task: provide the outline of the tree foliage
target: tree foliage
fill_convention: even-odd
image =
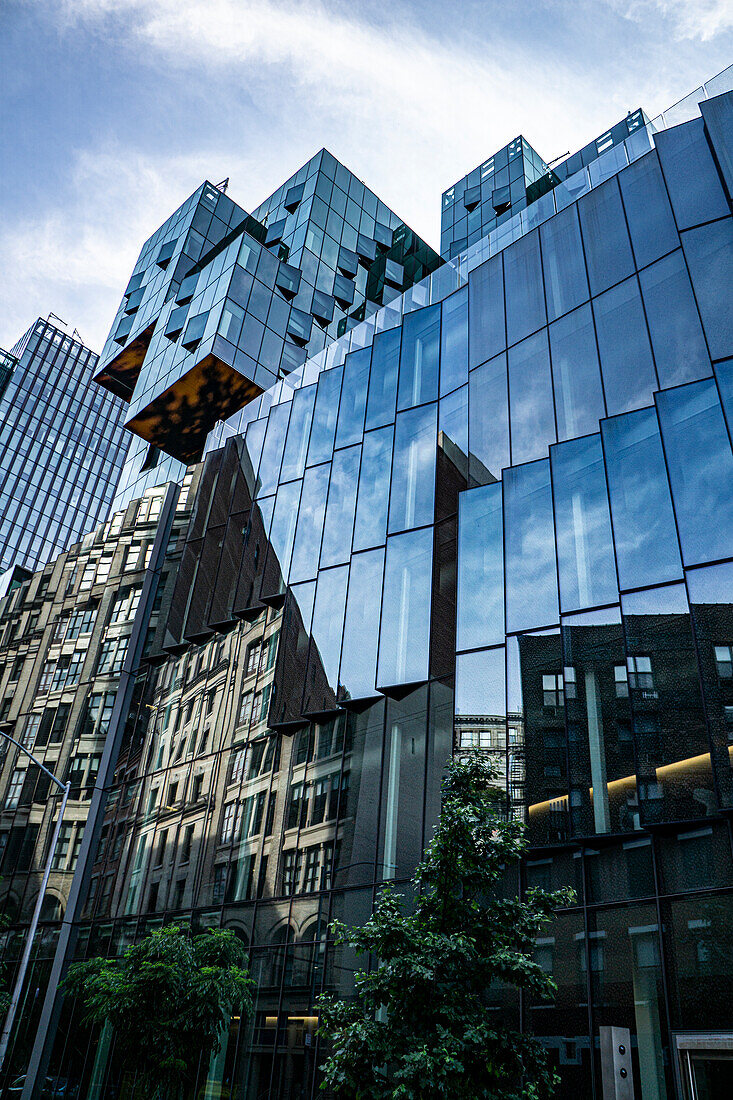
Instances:
[[[435,834],[413,878],[416,902],[407,916],[398,893],[388,885],[380,894],[369,922],[354,930],[337,923],[331,926],[336,940],[374,958],[373,969],[356,974],[354,1000],[346,1004],[325,996],[320,999],[321,1034],[330,1041],[330,1055],[323,1067],[324,1085],[344,1100],[442,1100],[453,1096],[466,1100],[544,1100],[552,1095],[557,1079],[547,1065],[544,1048],[533,1036],[520,1033],[491,1006],[487,992],[498,983],[525,990],[534,999],[552,997],[557,987],[532,957],[535,938],[558,906],[573,902],[572,891],[547,892],[531,888],[523,898],[501,896],[500,883],[506,865],[518,860],[526,846],[524,825],[503,816],[504,793],[495,786],[496,771],[476,752],[449,762],[444,780],[442,810]]]
[[[120,959],[96,958],[72,964],[64,984],[67,992],[84,1002],[87,1023],[111,1023],[117,1048],[136,1069],[145,1100],[158,1096],[175,1098],[194,1080],[201,1057],[207,1060],[220,1049],[222,1033],[236,1007],[243,1018],[252,1012],[252,982],[245,967],[246,949],[232,931],[213,930],[192,937],[176,926],[166,926],[129,948]]]

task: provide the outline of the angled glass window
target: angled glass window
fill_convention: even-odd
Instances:
[[[450,393],[439,402],[438,432],[457,446],[463,455],[457,456],[462,463],[462,456],[468,456],[468,385],[462,387]],[[446,448],[445,438],[440,443]]]
[[[730,211],[705,133],[704,120],[699,117],[655,135],[655,143],[669,193],[677,224],[681,230],[728,215]]]
[[[305,184],[301,183],[291,187],[287,190],[283,204],[285,208],[292,213],[297,207],[302,200],[304,191]]]
[[[310,338],[312,327],[312,319],[311,315],[300,310],[293,308],[291,310],[287,325],[287,333],[293,341],[301,346],[305,346]]]
[[[301,277],[301,273],[300,269],[289,264],[284,263],[280,263],[275,280],[276,285],[281,291],[284,297],[289,300],[296,296],[300,287]]]
[[[655,409],[644,409],[603,421],[601,428],[613,525],[619,582],[622,590],[663,583],[681,578],[682,569],[669,486]]]
[[[598,297],[593,304],[608,415],[624,412],[650,404],[657,383],[637,278],[627,280]]]
[[[552,383],[546,330],[542,330],[513,347],[507,353],[508,365],[512,461],[514,465],[540,457],[546,453],[548,445],[556,440],[552,393]]]
[[[341,245],[339,249],[337,264],[337,270],[349,278],[353,278],[356,274],[358,269],[358,256],[355,252]]]
[[[354,302],[355,292],[355,285],[351,280],[341,274],[337,274],[334,279],[333,290],[333,295],[336,301],[340,305],[345,309]]]
[[[218,328],[219,333],[231,343],[236,344],[241,333],[245,312],[243,308],[235,303],[227,300],[224,305]]]
[[[272,407],[269,414],[258,474],[259,485],[257,493],[258,497],[267,496],[274,492],[278,483],[290,411],[290,404],[282,404]]]
[[[133,313],[122,317],[118,325],[113,338],[114,341],[120,344],[124,344],[132,328],[135,318]]]
[[[145,289],[143,286],[137,290],[133,292],[127,297],[127,301],[124,310],[125,314],[130,314],[136,312],[141,304]]]
[[[353,555],[349,580],[339,682],[349,699],[367,698],[375,694],[378,643],[379,637],[380,602],[374,595],[382,590],[385,550],[381,548]]]
[[[619,282],[634,271],[634,263],[617,179],[613,178],[590,192],[579,201],[578,206],[583,235],[591,292],[595,295]]]
[[[679,246],[679,238],[660,167],[656,151],[651,151],[619,174],[619,180],[637,267],[641,268]]]
[[[398,414],[395,427],[395,441],[389,517],[389,533],[395,532],[432,523],[434,518],[436,446],[437,434],[437,407],[434,403]]]
[[[506,347],[502,257],[500,253],[469,273],[469,363],[471,367],[478,366],[499,353]]]
[[[377,683],[380,687],[419,682],[428,678],[428,669],[432,570],[433,528],[425,528],[390,537],[387,541],[385,575],[383,591]]]
[[[660,392],[656,397],[662,435],[685,565],[691,565],[733,556],[733,497],[730,488],[733,483],[733,455],[715,382],[711,379]]]
[[[505,651],[503,647],[458,655],[456,663],[455,714],[458,723],[461,718],[483,719],[483,730],[475,747],[485,747],[497,750],[496,762],[502,767],[506,749],[506,727],[502,720],[505,713]],[[486,730],[489,719],[495,720]]]
[[[394,430],[391,425],[364,435],[354,536],[354,551],[384,544],[386,535],[393,439]]]
[[[315,290],[313,296],[311,307],[311,311],[317,322],[325,327],[333,320],[335,305],[335,298],[330,294],[320,290]]]
[[[366,418],[366,430],[392,423],[395,416],[402,327],[398,327],[376,335],[373,342],[372,355],[372,367],[370,376]]]
[[[444,395],[464,384],[468,378],[468,288],[464,287],[443,301],[442,306],[440,368],[440,395]]]
[[[551,218],[541,226],[540,232],[548,317],[551,321],[568,312],[588,299],[589,291],[577,210],[577,205],[572,205]]]
[[[269,246],[282,240],[287,224],[287,219],[280,219],[267,227],[264,245]]]
[[[160,249],[156,259],[156,265],[164,269],[167,268],[175,250],[177,239],[174,239],[163,244]]]
[[[319,572],[318,576],[311,632],[312,641],[311,650],[311,660],[318,661],[330,687],[335,691],[337,685],[348,578],[348,565],[337,568]]]
[[[463,650],[501,643],[504,635],[502,483],[495,483],[461,493],[459,499],[458,555],[457,650]]]
[[[175,299],[177,304],[184,304],[190,302],[195,291],[198,281],[199,273],[194,273],[187,276],[182,280]]]
[[[287,579],[289,571],[295,532],[301,486],[300,481],[292,481],[279,487],[276,498],[269,538],[268,558],[272,554],[281,579]]]
[[[534,231],[523,237],[504,251],[504,273],[506,304],[507,344],[512,345],[537,330],[546,323],[546,316],[538,231]]]
[[[404,266],[389,258],[385,260],[384,280],[387,285],[397,289],[402,289],[405,277],[404,272]]]
[[[167,323],[165,327],[164,334],[168,339],[175,341],[183,330],[188,312],[188,305],[183,305],[172,310]]]
[[[506,354],[503,353],[474,370],[469,374],[469,467],[471,476],[477,484],[484,484],[500,478],[502,469],[509,465],[509,428]]]
[[[194,348],[200,341],[203,336],[209,314],[208,310],[193,317],[188,321],[184,335],[181,342],[185,348],[190,349]]]
[[[316,385],[311,385],[298,390],[293,394],[291,412],[280,477],[281,482],[303,477],[316,393]]]
[[[337,448],[350,445],[361,440],[363,432],[371,356],[371,346],[347,354],[344,366],[344,375],[339,410],[335,444]]]
[[[337,452],[333,459],[321,551],[320,568],[322,569],[349,561],[354,522],[361,449],[358,445]]]
[[[682,250],[678,249],[641,272],[639,277],[659,381],[664,389],[708,376],[713,373]]]
[[[605,415],[602,384],[590,304],[585,304],[552,324],[549,329],[556,418],[559,441],[598,431],[598,421]]]
[[[293,584],[316,577],[319,557],[330,470],[329,465],[321,465],[306,470],[304,477],[292,556],[289,583]]]
[[[559,622],[555,543],[549,459],[538,461],[504,471],[504,551],[506,582],[506,608],[507,630],[511,632],[548,626]]]
[[[441,306],[437,304],[430,307],[412,312],[405,317],[403,324],[398,397],[398,409],[403,409],[433,401],[437,398],[440,345],[440,326]]]
[[[561,609],[566,612],[617,602],[618,596],[608,500],[602,454],[600,435],[596,434],[568,441],[551,448],[551,463],[556,529]]]
[[[343,370],[342,366],[321,372],[318,380],[316,402],[308,454],[308,464],[313,465],[330,460],[333,448]]]
[[[365,266],[370,266],[376,258],[377,252],[376,241],[359,232],[357,239],[356,251],[360,261]]]
[[[733,218],[727,218],[681,234],[682,241],[712,360],[716,360],[733,356],[733,296],[730,291],[733,281]]]

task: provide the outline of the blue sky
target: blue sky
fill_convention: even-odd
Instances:
[[[99,350],[141,243],[202,180],[230,177],[230,197],[250,210],[324,144],[437,248],[441,191],[521,131],[546,159],[574,150],[638,105],[654,115],[731,62],[733,7],[729,0],[538,0],[534,2],[369,0],[284,2],[280,0],[0,0],[0,346],[9,347],[39,314],[57,313]]]

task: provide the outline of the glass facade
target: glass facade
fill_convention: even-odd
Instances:
[[[704,1030],[733,1055],[733,984],[728,927],[733,894],[731,833],[733,734],[732,305],[729,282],[731,214],[721,165],[729,163],[733,98],[726,92],[704,113],[658,133],[643,118],[582,151],[580,167],[465,252],[381,307],[229,417],[210,435],[161,571],[153,623],[114,757],[97,781],[105,795],[89,828],[84,888],[67,922],[78,931],[67,957],[117,952],[165,921],[233,928],[248,947],[258,993],[252,1018],[233,1017],[221,1053],[199,1072],[198,1093],[241,1098],[316,1096],[320,1056],[315,998],[323,988],[348,998],[357,961],[327,935],[331,919],[363,923],[383,882],[405,884],[433,831],[444,763],[451,752],[479,748],[499,765],[506,813],[526,821],[531,847],[507,890],[572,885],[577,896],[536,943],[536,958],[558,983],[555,1002],[516,1001],[511,991],[487,990],[487,1009],[540,1035],[561,1078],[558,1097],[603,1097],[599,1028],[628,1027],[636,1096],[678,1100],[691,1034]],[[49,1073],[74,1084],[85,1097],[134,1087],[134,1070],[67,1005],[56,1036],[44,1041]],[[303,181],[295,180],[257,217],[278,223]],[[13,814],[24,782],[8,764],[0,794]],[[1,894],[19,925],[29,918],[15,879]],[[116,666],[112,631],[103,643],[102,672]],[[6,601],[0,619],[10,629],[19,609]],[[38,866],[41,849],[29,840],[28,868]]]

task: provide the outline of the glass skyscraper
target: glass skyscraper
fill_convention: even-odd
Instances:
[[[61,1008],[55,985],[71,958],[120,951],[163,922],[233,928],[247,946],[258,993],[252,1018],[232,1017],[221,1053],[200,1068],[196,1094],[284,1098],[317,1096],[320,1057],[315,998],[324,989],[349,998],[359,960],[328,937],[331,919],[363,924],[383,883],[406,885],[439,815],[441,772],[450,753],[476,746],[500,765],[506,813],[526,821],[532,848],[504,883],[508,892],[570,884],[577,896],[536,943],[536,958],[558,984],[556,1001],[536,1003],[505,988],[486,990],[487,1011],[541,1036],[561,1080],[557,1096],[603,1099],[600,1028],[629,1028],[635,1096],[650,1100],[728,1097],[733,1066],[733,854],[731,830],[733,799],[733,73],[728,71],[659,118],[612,131],[608,147],[581,150],[568,169],[543,167],[541,192],[432,272],[383,303],[264,388],[254,365],[248,402],[221,415],[185,485],[174,538],[159,530],[158,594],[133,620],[147,640],[124,707],[118,705],[80,847],[76,877],[51,880],[66,917],[52,962],[54,921],[48,919],[48,955],[36,961],[36,984],[49,986],[16,1041],[32,1068],[90,1097],[134,1086],[134,1068],[117,1058],[111,1036],[86,1029],[73,1004]],[[8,666],[39,593],[34,581],[0,606],[1,652]],[[21,927],[32,899],[41,849],[3,876],[2,896]],[[10,755],[2,770],[0,831],[14,827],[19,786]],[[21,703],[4,679],[17,721],[42,708],[33,692]],[[262,260],[285,237],[259,246],[250,295]]]
[[[97,355],[78,340],[40,317],[9,352],[0,352],[0,573],[8,584],[12,570],[33,571],[98,524],[106,516],[120,473],[124,454],[123,403],[91,383],[97,364]]]

